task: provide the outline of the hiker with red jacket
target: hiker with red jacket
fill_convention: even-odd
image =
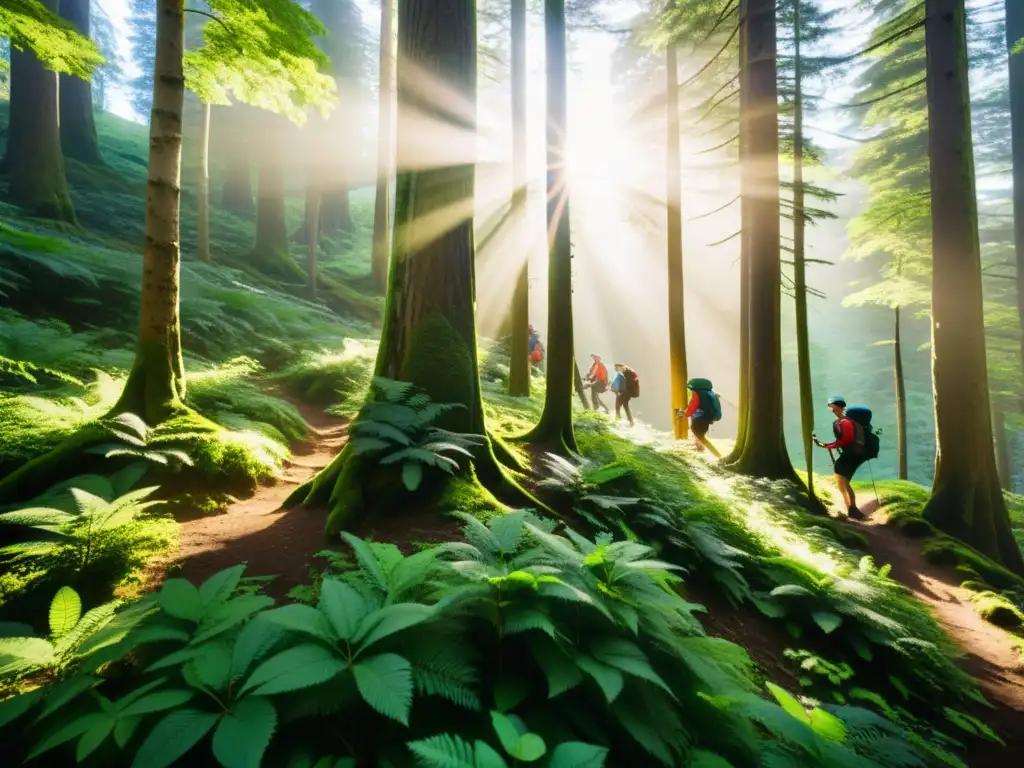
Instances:
[[[599,356],[595,354],[591,354],[592,364],[585,378],[589,386],[594,411],[602,408],[606,414],[610,413],[608,407],[600,399],[598,395],[608,390],[608,373],[607,368]]]
[[[834,479],[848,510],[849,519],[864,520],[864,516],[857,507],[855,494],[851,484],[852,479],[857,469],[871,457],[869,451],[865,449],[865,427],[849,416],[845,399],[840,396],[833,396],[828,399],[828,407],[836,417],[833,426],[835,440],[830,443],[822,443],[817,437],[813,436],[815,444],[830,451],[839,449],[839,456],[834,461]],[[867,418],[870,422],[870,410]],[[870,433],[870,425],[866,429]]]
[[[630,400],[639,396],[639,381],[638,374],[632,369],[622,363],[614,363],[616,374],[612,382],[611,389],[615,396],[616,421],[620,419],[621,409],[625,410],[630,426],[634,426],[634,422],[629,405]]]

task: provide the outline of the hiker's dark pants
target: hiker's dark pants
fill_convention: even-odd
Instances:
[[[854,475],[861,465],[865,463],[866,457],[862,454],[855,453],[851,450],[843,450],[835,462],[834,469],[834,473],[850,481],[852,481]]]
[[[608,407],[600,400],[599,395],[607,390],[607,383],[594,381],[590,385],[590,390],[593,410],[603,409],[607,414],[609,411]]]
[[[628,394],[618,393],[616,395],[615,405],[616,419],[619,419],[621,414],[621,410],[624,409],[630,424],[634,424],[629,405],[630,397]]]

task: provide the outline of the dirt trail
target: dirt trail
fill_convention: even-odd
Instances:
[[[156,559],[147,566],[143,583],[154,587],[170,575],[184,577],[198,584],[210,575],[244,561],[248,562],[247,575],[273,575],[277,577],[265,588],[268,594],[279,598],[293,586],[309,582],[307,567],[314,553],[326,548],[324,536],[324,515],[322,511],[301,509],[283,510],[281,505],[293,490],[329,464],[347,439],[347,426],[345,421],[299,401],[293,401],[310,426],[308,438],[292,447],[293,458],[286,462],[284,472],[272,486],[260,486],[252,496],[232,503],[223,514],[198,517],[180,522],[180,547],[168,556]]]
[[[890,577],[904,585],[920,601],[928,607],[936,620],[964,653],[961,666],[976,678],[984,696],[994,705],[995,709],[979,713],[1007,743],[1007,749],[997,748],[970,755],[969,764],[973,768],[991,765],[1006,765],[1009,755],[1024,755],[1024,661],[1008,633],[984,620],[978,613],[971,599],[971,592],[959,586],[963,579],[953,568],[934,565],[923,557],[920,543],[886,527],[880,517],[877,499],[860,506],[869,519],[863,522],[850,522],[867,537],[870,552],[878,565],[891,564]]]

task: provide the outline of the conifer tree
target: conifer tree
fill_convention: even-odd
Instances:
[[[103,162],[100,153],[93,112],[92,84],[89,80],[63,73],[60,77],[59,89],[60,131],[61,145],[64,156],[91,165],[99,165]],[[70,23],[84,36],[88,37],[91,33],[91,0],[60,0],[59,7],[60,15]]]

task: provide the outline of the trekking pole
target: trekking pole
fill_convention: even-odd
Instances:
[[[880,508],[880,500],[877,492],[877,488],[875,484],[875,480],[873,476],[873,471],[870,460],[867,462],[869,466],[869,474],[871,478],[873,490],[874,494],[876,498],[876,510]]]

